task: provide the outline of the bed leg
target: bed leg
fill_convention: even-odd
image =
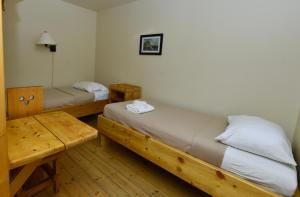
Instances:
[[[99,133],[98,139],[99,137],[99,143],[100,147],[106,147],[109,143],[110,141],[111,140],[104,135]]]

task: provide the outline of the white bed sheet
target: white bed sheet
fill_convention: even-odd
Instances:
[[[293,196],[294,193],[297,187],[297,172],[295,167],[290,165],[284,164],[270,159],[231,147],[228,147],[225,152],[221,168],[236,174],[246,179],[264,186],[275,192],[276,192],[285,196]]]

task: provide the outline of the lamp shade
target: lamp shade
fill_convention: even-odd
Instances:
[[[56,45],[56,43],[49,33],[46,31],[44,31],[41,36],[38,42],[36,43],[39,45]]]

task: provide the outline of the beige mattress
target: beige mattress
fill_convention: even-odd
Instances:
[[[45,110],[55,108],[80,104],[86,103],[95,101],[94,100],[94,94],[90,93],[80,90],[70,87],[62,87],[58,88],[45,88],[44,91],[44,108]]]
[[[56,89],[71,95],[74,97],[74,104],[80,104],[92,102],[94,101],[94,97],[95,97],[94,93],[91,93],[77,89],[70,87],[61,87]]]
[[[142,114],[135,114],[126,110],[126,104],[131,102],[124,102],[105,105],[104,114],[107,118],[111,119],[135,129],[145,134],[162,141],[167,144],[212,164],[220,167],[222,162],[225,150],[227,146],[215,141],[214,138],[218,135],[223,132],[227,124],[226,118],[182,109],[170,106],[154,101],[147,100],[148,103],[155,107],[154,111]]]

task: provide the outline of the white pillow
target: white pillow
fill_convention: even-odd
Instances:
[[[216,138],[216,140],[233,147],[246,151],[269,158],[277,161],[295,166],[297,165],[293,157],[290,140],[286,136],[282,128],[278,125],[274,123],[255,116],[248,116],[242,115],[240,116],[229,116],[228,119],[229,125],[223,133]]]
[[[109,90],[103,85],[95,82],[87,81],[79,81],[81,82],[77,82],[72,86],[75,88],[89,92],[101,91],[101,90],[105,91]]]

